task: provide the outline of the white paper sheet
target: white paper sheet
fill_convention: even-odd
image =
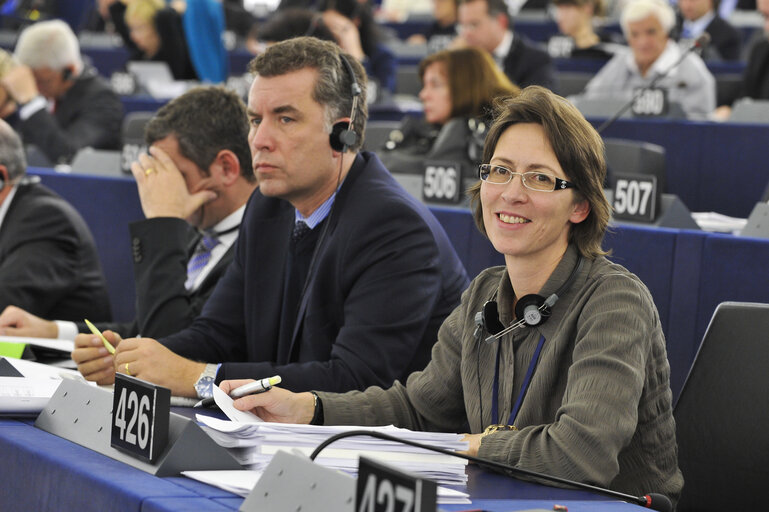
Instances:
[[[224,392],[217,386],[213,386],[213,394],[216,404],[227,417],[234,422],[248,423],[263,422],[263,420],[251,412],[237,410],[233,405],[234,400]]]

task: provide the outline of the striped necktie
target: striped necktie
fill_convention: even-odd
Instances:
[[[209,263],[211,256],[211,252],[220,242],[216,233],[211,233],[205,232],[201,238],[192,256],[188,262],[187,271],[187,279],[185,283],[185,287],[188,291],[192,290],[195,282],[205,266]]]

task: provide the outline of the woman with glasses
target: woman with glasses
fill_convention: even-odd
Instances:
[[[316,392],[293,394],[280,388],[234,401],[237,408],[251,410],[266,420],[283,422],[398,426],[418,430],[461,432],[469,425],[468,453],[499,462],[638,495],[654,490],[677,500],[684,482],[679,470],[664,335],[649,291],[635,275],[606,259],[601,244],[609,219],[609,206],[602,190],[605,168],[601,137],[571,104],[542,87],[531,87],[501,104],[487,138],[479,183],[470,190],[475,221],[505,259],[505,265],[485,270],[468,287],[458,308],[443,323],[428,367],[386,390],[374,387],[361,392],[338,394]],[[226,393],[246,381],[228,381],[221,386]]]

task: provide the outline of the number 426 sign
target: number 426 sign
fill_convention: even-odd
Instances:
[[[118,373],[115,380],[111,434],[111,445],[135,456],[152,462],[162,453],[167,444],[170,418],[170,390],[141,380]]]

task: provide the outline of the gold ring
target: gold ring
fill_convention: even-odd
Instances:
[[[129,363],[126,363],[125,366],[125,371],[126,375],[131,376],[132,376],[129,369]]]
[[[145,172],[145,176],[149,176],[151,173],[155,172],[154,168],[148,168],[143,172]]]

